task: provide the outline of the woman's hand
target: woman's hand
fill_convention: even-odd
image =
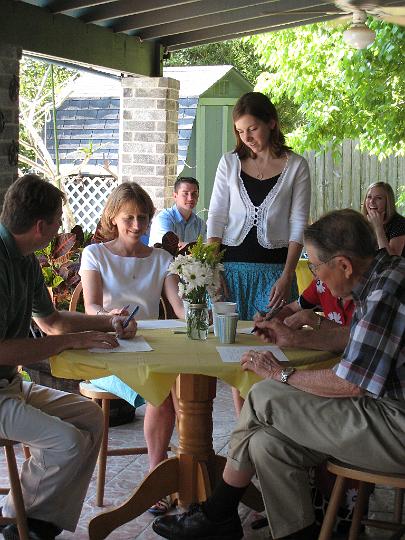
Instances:
[[[116,333],[117,337],[121,339],[132,339],[136,335],[137,329],[137,323],[133,318],[125,329],[123,326],[128,317],[124,316],[112,316],[111,322],[113,329]]]
[[[120,309],[116,308],[109,311],[107,311],[104,313],[103,314],[111,315],[115,315],[128,316],[129,314],[128,310],[125,308]]]
[[[367,218],[370,223],[374,229],[375,231],[383,229],[384,222],[384,218],[385,214],[384,213],[380,213],[376,210],[372,209],[368,209],[367,214]]]
[[[219,298],[223,298],[225,302],[229,297],[229,292],[224,275],[221,271],[220,276],[220,283],[218,288],[215,292],[217,297]]]
[[[241,366],[244,371],[251,371],[263,378],[275,379],[279,380],[282,369],[278,361],[271,352],[268,351],[261,353],[251,350],[241,356]]]
[[[283,273],[280,277],[274,284],[270,292],[269,298],[269,302],[268,307],[275,308],[282,304],[283,301],[287,301],[290,296],[291,292],[291,285],[293,277],[292,275],[290,276]]]

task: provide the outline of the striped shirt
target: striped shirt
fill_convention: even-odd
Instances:
[[[405,259],[401,257],[390,257],[383,248],[377,254],[372,264],[352,293],[355,304],[355,312],[353,316],[349,341],[339,364],[334,368],[336,375],[358,386],[374,396],[401,400],[405,399]]]

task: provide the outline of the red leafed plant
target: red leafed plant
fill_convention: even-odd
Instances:
[[[52,292],[54,304],[59,309],[67,309],[71,295],[75,287],[80,280],[78,273],[80,266],[80,257],[82,249],[91,242],[91,234],[83,232],[82,228],[76,225],[70,233],[61,233],[55,236],[48,246],[43,249],[37,251],[36,255],[40,263],[45,282],[48,287]]]

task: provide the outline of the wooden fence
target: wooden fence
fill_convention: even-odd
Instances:
[[[398,193],[398,188],[405,185],[405,157],[397,157],[391,156],[380,161],[375,156],[371,156],[356,149],[357,142],[348,140],[343,142],[339,151],[340,157],[333,159],[331,152],[326,151],[318,153],[312,151],[305,153],[310,168],[312,185],[311,212],[311,222],[328,210],[350,207],[359,211],[367,188],[371,183],[379,181],[388,182],[393,188],[395,193]]]
[[[304,155],[308,159],[311,175],[312,188],[311,209],[311,222],[329,210],[350,207],[359,211],[368,186],[372,183],[378,181],[386,181],[390,183],[396,193],[399,186],[405,186],[405,157],[400,158],[390,157],[381,161],[374,157],[355,149],[356,141],[345,141],[341,146],[340,158],[333,159],[331,152],[314,153],[309,151]],[[94,231],[107,197],[118,183],[116,179],[109,177],[82,178],[73,177],[65,179],[65,187],[76,222],[88,231]],[[200,216],[206,219],[207,213],[201,211]]]

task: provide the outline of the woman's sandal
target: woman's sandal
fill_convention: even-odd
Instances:
[[[166,496],[161,499],[148,509],[148,512],[152,513],[152,514],[157,516],[166,514],[170,509],[172,505],[172,502],[170,496]]]

